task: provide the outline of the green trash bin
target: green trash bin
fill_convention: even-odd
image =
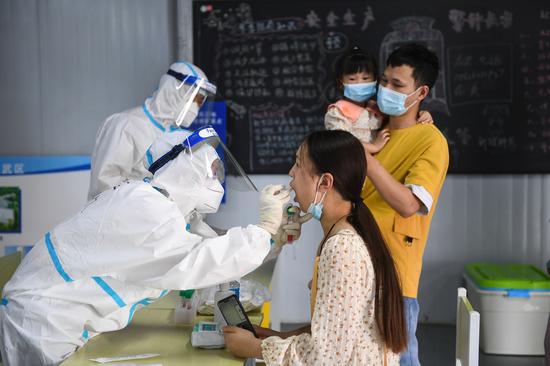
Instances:
[[[544,339],[550,308],[550,278],[545,272],[534,266],[522,264],[505,264],[474,263],[466,265],[464,274],[467,284],[468,296],[475,310],[480,311],[480,347],[484,352],[494,354],[523,355],[544,355]]]

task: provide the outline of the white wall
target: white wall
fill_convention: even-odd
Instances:
[[[503,176],[449,176],[444,186],[432,225],[425,255],[419,297],[421,308],[421,321],[440,322],[446,323],[454,321],[454,312],[456,289],[460,282],[460,274],[464,264],[477,261],[527,263],[544,268],[546,261],[550,259],[550,175],[525,175]]]
[[[0,139],[0,155],[20,155],[91,154],[98,125],[110,114],[139,105],[157,87],[159,78],[176,58],[176,4],[174,0],[94,0],[1,0],[0,6],[0,109],[2,116]]]

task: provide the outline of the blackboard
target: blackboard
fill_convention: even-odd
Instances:
[[[422,108],[431,112],[437,125],[448,139],[451,156],[450,173],[550,173],[550,1],[536,0],[523,2],[504,0],[442,2],[434,0],[421,2],[386,0],[377,2],[337,1],[223,1],[194,3],[194,60],[218,86],[218,99],[226,101],[228,109],[228,139],[230,148],[249,173],[287,173],[293,162],[296,149],[307,133],[323,128],[323,119],[327,106],[338,98],[334,85],[333,70],[337,57],[351,47],[357,45],[375,54],[381,66],[391,51],[403,43],[411,41],[425,44],[439,56],[442,68],[438,81]]]

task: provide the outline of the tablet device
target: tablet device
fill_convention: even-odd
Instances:
[[[233,294],[219,301],[218,301],[217,305],[221,313],[228,325],[235,326],[248,330],[253,333],[256,338],[258,338],[250,321],[246,314],[242,305],[237,297]]]

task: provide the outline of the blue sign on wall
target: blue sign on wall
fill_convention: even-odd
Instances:
[[[4,156],[0,158],[0,176],[26,175],[33,174],[42,174],[86,170],[90,169],[90,156]]]

